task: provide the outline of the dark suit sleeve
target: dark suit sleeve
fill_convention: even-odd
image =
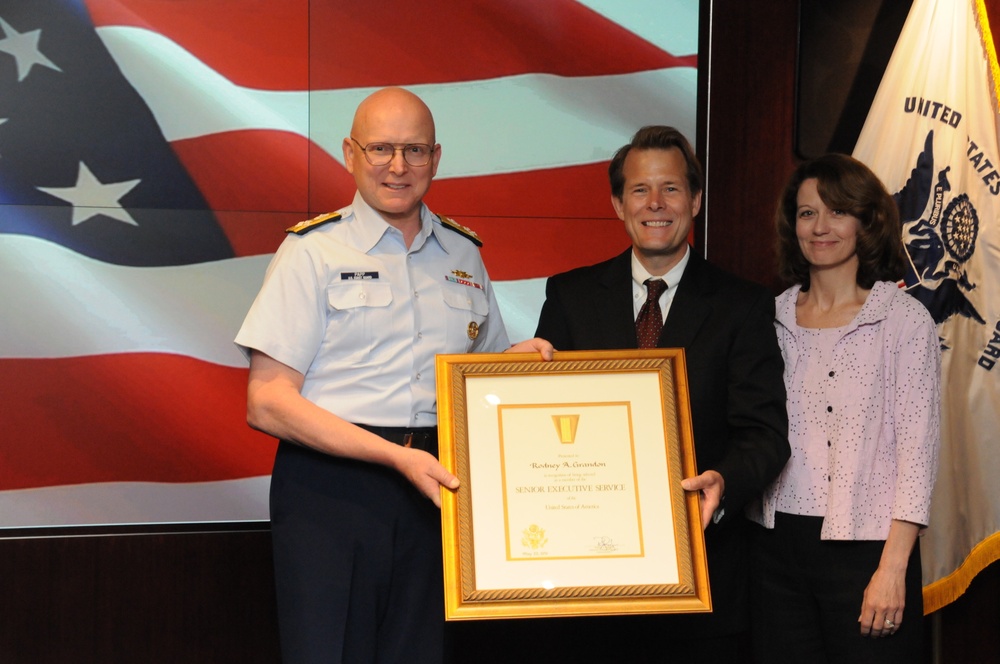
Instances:
[[[748,308],[728,351],[728,411],[726,415],[729,431],[729,449],[714,467],[725,478],[724,519],[742,518],[743,509],[750,501],[759,497],[765,487],[772,482],[781,471],[790,456],[787,432],[786,396],[783,375],[783,361],[774,330],[774,299],[765,291],[758,291],[756,300]]]
[[[559,288],[555,277],[550,277],[546,283],[546,298],[541,310],[538,324],[534,336],[548,340],[556,350],[573,350],[572,339],[569,328],[569,317],[565,311],[563,301],[559,294]]]

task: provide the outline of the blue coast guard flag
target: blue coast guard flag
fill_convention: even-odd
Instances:
[[[904,283],[909,292],[926,304],[937,323],[942,349],[942,450],[929,527],[921,541],[925,610],[929,614],[961,596],[975,575],[1000,556],[1000,404],[1000,162],[998,143],[997,61],[983,0],[915,0],[869,113],[853,155],[878,173],[900,208],[903,238],[910,264]]]

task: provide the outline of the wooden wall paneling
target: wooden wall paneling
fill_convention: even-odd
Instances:
[[[772,219],[780,188],[794,167],[793,139],[798,0],[772,0],[765,2],[738,0],[713,0],[706,168],[706,189],[705,234],[708,259],[726,270],[778,290],[775,272]]]
[[[220,663],[275,664],[279,660],[269,531],[183,533],[17,539],[0,539],[0,660],[6,664],[91,663]]]

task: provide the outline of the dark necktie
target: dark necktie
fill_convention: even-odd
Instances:
[[[656,348],[663,324],[662,313],[659,304],[659,299],[662,293],[666,290],[667,286],[663,280],[658,280],[647,279],[644,283],[647,288],[647,298],[639,312],[636,322],[636,335],[639,348]]]

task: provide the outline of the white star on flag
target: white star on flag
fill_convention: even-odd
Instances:
[[[61,72],[60,68],[40,52],[38,46],[41,30],[35,30],[23,33],[19,33],[0,18],[0,26],[5,36],[0,42],[0,52],[8,53],[14,57],[17,65],[19,82],[25,79],[33,66],[38,65],[45,66]]]
[[[120,200],[142,180],[138,179],[113,183],[103,183],[96,178],[84,162],[80,162],[77,181],[73,187],[37,187],[37,189],[73,204],[72,222],[74,226],[100,214],[131,225],[139,225],[120,204]]]

